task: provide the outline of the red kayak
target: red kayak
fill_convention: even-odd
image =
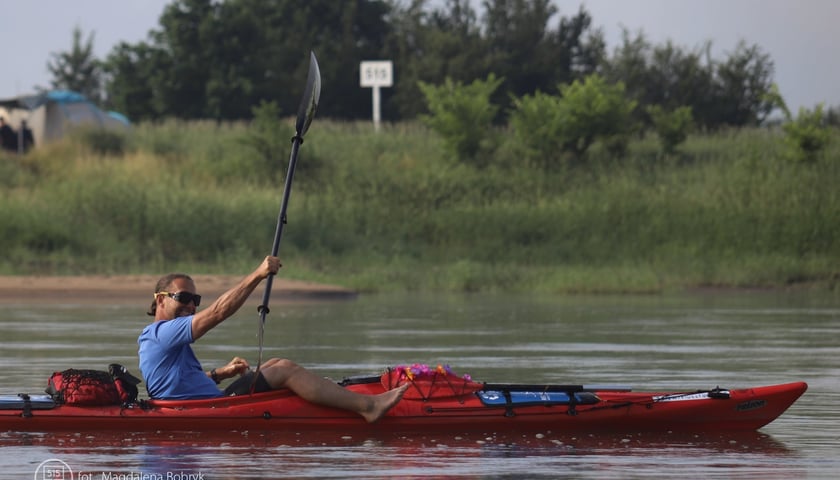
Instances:
[[[287,390],[240,396],[198,400],[147,400],[113,405],[85,406],[62,404],[49,395],[0,395],[0,431],[29,432],[53,432],[57,431],[196,432],[251,431],[312,433],[330,431],[346,434],[401,433],[483,433],[487,434],[625,432],[725,433],[756,430],[776,419],[807,390],[805,382],[736,389],[715,388],[708,390],[677,392],[634,392],[626,387],[606,386],[479,383],[439,366],[418,372],[406,367],[391,368],[381,375],[348,378],[339,383],[346,388],[365,394],[377,394],[405,383],[411,384],[402,400],[377,423],[369,424],[355,414],[309,403]]]

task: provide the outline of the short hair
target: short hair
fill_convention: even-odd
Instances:
[[[149,309],[146,313],[150,316],[156,316],[156,303],[157,293],[164,291],[177,279],[184,279],[194,283],[192,278],[188,275],[183,273],[172,273],[165,275],[159,279],[155,287],[154,293],[155,295]]]

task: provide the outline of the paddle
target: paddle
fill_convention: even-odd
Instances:
[[[282,200],[277,222],[275,235],[271,252],[271,256],[277,256],[284,226],[287,222],[286,212],[299,150],[300,146],[303,142],[303,138],[313,119],[319,102],[321,86],[320,70],[314,53],[310,51],[310,61],[306,85],[297,114],[295,135],[292,139],[292,147],[289,165],[286,175]],[[264,328],[266,316],[269,311],[268,305],[273,282],[273,274],[267,278],[262,302],[258,309],[260,320],[258,336],[259,340],[259,354],[256,373],[258,373],[261,365]]]

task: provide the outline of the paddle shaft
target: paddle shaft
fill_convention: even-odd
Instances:
[[[277,256],[281,240],[283,228],[287,221],[286,212],[289,198],[300,145],[303,143],[303,139],[299,134],[292,138],[292,150],[284,186],[284,192],[278,217],[274,240],[271,252],[271,256]],[[269,275],[266,279],[266,283],[261,305],[258,308],[260,316],[258,335],[258,361],[251,387],[252,394],[256,384],[256,380],[262,364],[262,356],[266,316],[269,311],[268,305],[273,282],[274,275]]]
[[[299,148],[303,141],[302,137],[296,135],[292,140],[292,148],[287,175],[285,180],[284,191],[278,216],[276,229],[270,256],[278,256],[283,229],[287,221],[287,206],[291,191],[294,173],[296,166]],[[264,323],[265,317],[269,310],[268,305],[274,276],[270,275],[266,280],[266,286],[261,304],[259,308],[262,323]]]

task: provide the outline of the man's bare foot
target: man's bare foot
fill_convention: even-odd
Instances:
[[[394,406],[400,401],[409,386],[408,383],[396,388],[372,397],[372,405],[368,412],[365,412],[361,414],[367,422],[372,423],[377,421],[381,418]]]

